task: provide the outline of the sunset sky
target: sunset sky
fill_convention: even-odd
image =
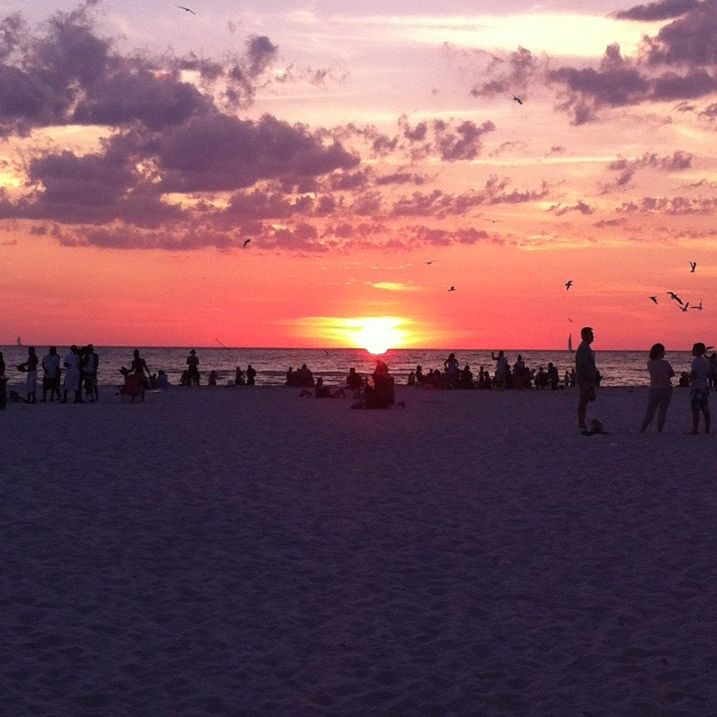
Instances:
[[[567,335],[586,323],[596,327],[595,348],[644,348],[658,340],[675,350],[717,341],[717,0],[665,0],[640,6],[614,0],[521,2],[400,1],[186,0],[195,15],[160,0],[106,0],[75,5],[38,0],[32,4],[0,1],[0,299],[0,342],[144,345],[322,346],[364,345],[372,332],[388,332],[393,345],[452,348],[565,348]],[[691,307],[685,312],[665,292],[675,291]]]

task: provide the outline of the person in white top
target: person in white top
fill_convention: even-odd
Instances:
[[[703,415],[706,434],[710,432],[710,413],[708,404],[709,388],[709,377],[710,369],[708,360],[704,355],[706,351],[705,343],[700,342],[693,344],[692,353],[693,358],[691,366],[690,399],[692,415],[692,434],[698,434],[700,411]]]
[[[647,364],[650,380],[650,390],[646,412],[640,429],[643,433],[652,421],[656,411],[658,412],[657,431],[661,433],[664,426],[667,412],[672,396],[672,386],[671,379],[675,374],[673,368],[665,358],[665,348],[663,344],[657,343],[651,347]]]

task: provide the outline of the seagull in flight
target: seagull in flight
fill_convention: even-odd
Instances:
[[[426,263],[424,264],[430,265],[436,260],[428,260],[424,262]]]
[[[245,240],[244,240],[243,244],[243,248],[246,248],[251,241],[251,239],[249,238]]]
[[[569,280],[565,282],[565,286],[566,290],[569,290],[573,284],[573,280]]]
[[[682,300],[675,292],[669,291],[667,293],[670,297],[673,301],[674,300],[681,305],[683,305],[683,301]]]
[[[185,6],[177,6],[178,8],[183,10],[188,13],[191,13],[192,15],[196,15],[196,12],[190,8]]]
[[[520,105],[523,105],[523,102],[521,98],[516,95],[514,95],[512,99]]]
[[[690,272],[693,273],[694,273],[696,269],[697,263],[696,261],[689,261],[690,268]]]
[[[658,303],[657,296],[655,295],[651,296],[648,297],[656,304]]]
[[[694,310],[702,311],[703,309],[702,302],[701,298],[700,301],[698,305],[690,307]]]
[[[454,286],[450,286],[448,290],[449,292],[453,292],[456,291],[456,287]]]

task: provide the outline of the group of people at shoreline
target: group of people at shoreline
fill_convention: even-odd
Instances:
[[[34,346],[29,346],[26,360],[16,366],[17,371],[25,375],[26,394],[24,402],[30,404],[37,403],[38,370],[42,367],[42,397],[39,402],[47,402],[49,392],[49,402],[68,403],[68,395],[72,395],[75,404],[85,402],[82,397],[83,388],[88,402],[95,402],[99,399],[98,380],[99,357],[92,344],[80,347],[73,345],[69,348],[65,355],[61,358],[55,346],[50,346],[46,354],[40,359]],[[7,378],[4,357],[0,351],[0,407],[4,407],[7,398],[6,391]],[[10,398],[21,400],[19,395]]]
[[[433,389],[553,389],[578,388],[577,426],[586,435],[603,432],[599,421],[586,422],[587,406],[596,400],[602,377],[596,365],[593,348],[594,332],[590,326],[581,328],[581,343],[575,354],[575,367],[564,372],[562,383],[557,367],[551,362],[535,371],[528,368],[520,354],[511,368],[504,351],[491,352],[495,367],[493,376],[481,365],[476,378],[467,363],[462,369],[454,352],[443,361],[443,370],[431,369],[425,374],[420,364],[408,374],[407,384],[416,388]],[[15,368],[25,375],[26,403],[37,403],[38,370],[43,368],[41,401],[67,403],[70,395],[75,403],[96,402],[99,398],[98,381],[99,357],[92,344],[80,347],[72,345],[61,359],[55,346],[51,346],[41,360],[34,347],[28,347],[27,359]],[[710,432],[711,417],[708,402],[709,390],[717,386],[717,353],[706,356],[708,348],[701,341],[693,344],[690,371],[682,371],[677,386],[689,387],[693,434],[698,433],[701,421],[705,432]],[[677,374],[666,358],[664,344],[656,343],[651,347],[646,367],[650,378],[650,390],[647,407],[640,429],[644,433],[657,415],[656,431],[663,432],[672,394],[672,379]],[[380,359],[371,377],[361,375],[352,366],[346,378],[346,388],[370,407],[386,407],[394,402],[394,381],[385,362]],[[153,374],[136,348],[129,368],[119,368],[126,382],[119,392],[144,398],[145,389],[169,389],[168,375],[162,370]],[[288,368],[285,385],[302,388],[302,394],[320,397],[344,397],[344,388],[330,389],[304,363],[299,370]],[[200,386],[199,361],[196,350],[189,351],[180,381],[181,386]],[[233,385],[255,385],[257,371],[249,364],[245,372],[236,366]],[[4,359],[0,351],[0,407],[5,407],[7,378]],[[213,369],[208,376],[208,386],[217,386],[217,372]],[[10,400],[24,400],[13,390]]]

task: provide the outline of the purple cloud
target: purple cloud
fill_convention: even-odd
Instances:
[[[636,6],[624,11],[620,11],[616,13],[615,17],[619,19],[652,22],[677,17],[697,8],[700,4],[699,0],[660,0],[662,1]]]

